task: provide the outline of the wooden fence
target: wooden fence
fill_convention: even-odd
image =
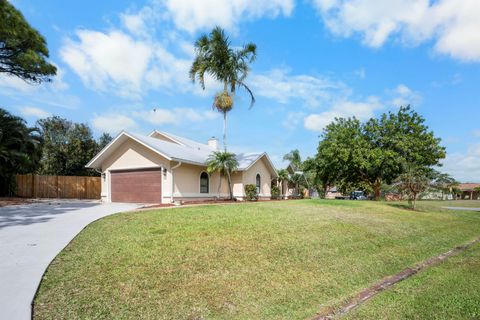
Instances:
[[[61,198],[84,199],[100,199],[101,187],[101,177],[73,176],[53,176],[31,175],[16,175],[17,189],[16,195],[19,197],[32,198]]]

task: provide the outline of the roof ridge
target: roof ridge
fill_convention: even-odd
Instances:
[[[154,131],[165,135],[175,140],[179,140],[180,143],[192,148],[195,148],[195,146],[189,145],[186,144],[192,143],[203,146],[209,149],[213,149],[212,147],[205,143],[200,142],[193,140],[192,139],[180,136],[170,133],[164,131],[156,130]]]

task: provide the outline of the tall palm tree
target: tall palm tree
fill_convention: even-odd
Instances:
[[[216,151],[211,154],[207,160],[207,172],[210,174],[217,171],[220,175],[220,184],[222,177],[226,176],[228,184],[230,196],[230,200],[233,200],[233,192],[231,184],[231,174],[238,169],[238,162],[235,154],[227,152]]]
[[[285,196],[284,183],[289,181],[289,174],[287,170],[285,169],[281,169],[277,171],[278,177],[278,181],[280,182],[282,197],[284,197]]]
[[[252,107],[255,101],[255,97],[249,87],[245,84],[245,80],[250,70],[249,64],[253,62],[256,58],[256,45],[252,43],[247,43],[241,48],[233,48],[229,39],[226,35],[223,29],[217,26],[212,30],[210,34],[201,36],[195,43],[195,47],[196,55],[191,67],[189,74],[192,81],[198,80],[202,88],[205,89],[205,75],[207,74],[223,84],[223,91],[217,93],[214,99],[213,107],[223,114],[224,121],[223,132],[223,138],[224,150],[226,153],[226,132],[227,114],[233,107],[235,94],[236,90],[242,88],[246,90],[250,97],[250,107]]]
[[[292,166],[293,164],[294,169],[297,170],[302,170],[302,162],[299,150],[297,149],[295,149],[284,155],[283,160],[288,161],[289,161]]]

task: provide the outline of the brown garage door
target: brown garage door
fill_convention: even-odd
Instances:
[[[161,186],[162,178],[161,169],[144,169],[142,170],[133,170],[117,171],[111,172],[111,197],[113,202],[153,203],[161,203]]]

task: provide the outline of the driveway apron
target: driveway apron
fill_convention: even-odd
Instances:
[[[42,276],[49,264],[62,249],[88,224],[100,218],[114,213],[131,210],[140,207],[136,204],[111,203],[102,204],[97,201],[74,201],[54,200],[22,205],[9,206],[0,208],[0,320],[31,319],[31,304]]]

